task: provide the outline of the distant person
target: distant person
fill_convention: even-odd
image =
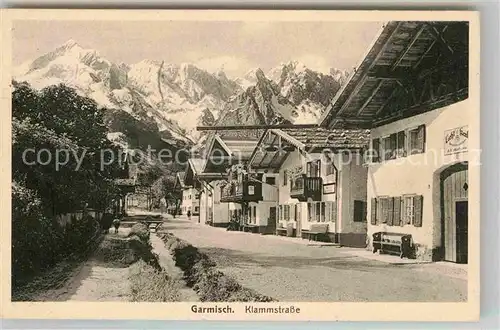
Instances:
[[[187,212],[188,219],[191,220],[191,212],[189,209]]]
[[[117,218],[116,217],[113,221],[113,225],[115,229],[115,233],[118,233],[118,231],[120,224],[120,220]]]

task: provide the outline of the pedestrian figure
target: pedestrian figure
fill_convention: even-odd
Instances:
[[[188,219],[191,220],[191,212],[189,209],[187,212]]]
[[[117,218],[116,217],[113,221],[113,225],[115,229],[115,233],[118,233],[118,229],[120,225],[120,220]]]

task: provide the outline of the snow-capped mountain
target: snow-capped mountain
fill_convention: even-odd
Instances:
[[[27,81],[35,88],[40,89],[50,85],[63,83],[74,88],[81,94],[92,98],[101,106],[111,109],[125,112],[137,121],[147,123],[148,129],[156,129],[166,142],[176,144],[191,144],[203,139],[203,135],[196,131],[195,127],[200,125],[255,124],[283,122],[298,123],[315,123],[348,74],[333,68],[330,75],[321,74],[311,70],[299,62],[284,63],[272,69],[266,74],[259,68],[252,69],[242,77],[234,80],[229,79],[222,70],[214,73],[210,73],[189,63],[173,64],[160,61],[146,60],[133,64],[113,63],[100,55],[98,51],[84,48],[71,39],[54,50],[16,68],[13,73],[14,79],[18,81]],[[123,140],[123,135],[111,128],[110,138]]]

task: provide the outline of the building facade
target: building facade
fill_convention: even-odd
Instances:
[[[321,121],[321,125],[326,128],[365,127],[371,129],[370,158],[367,177],[368,227],[369,247],[373,247],[374,234],[410,235],[413,258],[424,260],[442,260],[467,264],[469,164],[470,154],[468,149],[469,125],[472,112],[478,111],[468,98],[468,22],[389,22],[382,30],[355,72],[337,95]]]
[[[346,246],[366,246],[366,181],[367,169],[363,162],[363,150],[368,147],[369,132],[365,130],[328,130],[319,128],[299,129],[270,130],[262,138],[257,146],[249,164],[250,170],[267,172],[265,176],[270,176],[275,187],[277,228],[291,228],[287,236],[306,237],[318,224],[324,229],[327,240]]]

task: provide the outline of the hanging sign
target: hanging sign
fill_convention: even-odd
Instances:
[[[335,183],[331,183],[323,185],[323,194],[333,194],[335,193],[335,189],[336,185]]]
[[[444,151],[445,155],[449,155],[463,152],[467,152],[468,148],[468,126],[464,126],[456,128],[445,131],[444,138]]]

